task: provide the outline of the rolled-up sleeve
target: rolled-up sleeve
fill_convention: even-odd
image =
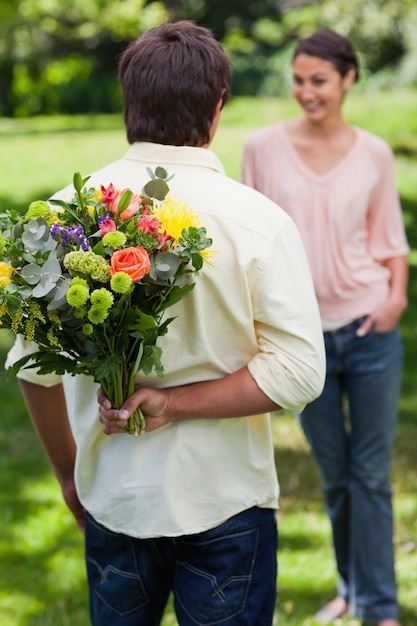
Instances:
[[[307,404],[319,396],[323,388],[325,379],[325,351],[320,317],[309,267],[299,233],[294,223],[289,219],[281,228],[275,240],[270,246],[266,260],[259,267],[253,289],[254,297],[255,327],[259,351],[251,360],[248,365],[249,370],[260,389],[282,408],[299,411]]]

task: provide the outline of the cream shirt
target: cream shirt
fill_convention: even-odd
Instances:
[[[390,272],[383,264],[385,259],[407,255],[409,249],[405,234],[402,213],[395,182],[392,151],[383,140],[355,126],[356,139],[351,149],[339,163],[324,175],[316,174],[304,164],[288,138],[284,123],[278,123],[260,129],[252,133],[245,142],[242,170],[242,181],[269,197],[291,215],[299,229],[310,264],[321,314],[323,320],[351,320],[370,313],[388,297]]]
[[[174,176],[169,185],[172,194],[198,212],[214,243],[213,267],[205,267],[192,294],[167,312],[177,317],[159,343],[163,350],[164,378],[152,376],[140,378],[146,385],[167,387],[223,377],[246,365],[259,387],[279,406],[298,411],[320,394],[324,382],[325,358],[318,310],[308,265],[298,232],[291,218],[275,204],[260,194],[225,176],[221,163],[211,151],[202,148],[163,146],[146,142],[132,145],[124,158],[93,174],[89,183],[96,186],[112,182],[118,188],[128,186],[138,193],[148,178],[145,167],[163,166]],[[105,436],[99,423],[95,383],[86,376],[63,376],[63,381],[71,425],[77,445],[75,476],[79,497],[85,508],[100,522],[112,530],[138,537],[175,536],[200,532],[215,527],[235,514],[252,506],[276,508],[278,504],[278,489],[269,414],[233,419],[200,419],[174,423],[139,437],[124,434]],[[57,384],[61,379],[53,375],[40,377],[28,369],[20,373],[21,378],[43,385]],[[17,359],[27,347],[18,339],[9,354],[8,363]],[[55,196],[71,196],[71,189],[66,189]]]

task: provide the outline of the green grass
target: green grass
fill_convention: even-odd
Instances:
[[[2,406],[0,421],[0,626],[88,626],[87,592],[83,559],[83,541],[62,501],[60,492],[41,447],[31,427],[15,381],[7,381],[0,367],[0,394]],[[417,625],[417,496],[415,492],[417,481],[416,447],[417,435],[417,394],[415,367],[417,360],[417,328],[414,320],[417,301],[417,117],[417,93],[409,92],[402,94],[352,94],[346,104],[346,114],[351,121],[383,136],[395,148],[397,174],[409,239],[413,249],[410,259],[410,305],[401,323],[406,358],[393,470],[396,527],[395,538],[400,601],[402,606],[402,626]],[[335,574],[328,521],[323,512],[318,474],[298,424],[289,414],[273,415],[273,425],[277,467],[281,486],[279,570],[279,593],[275,622],[281,626],[313,626],[312,614],[334,594]],[[43,118],[16,121],[0,119],[0,210],[10,207],[24,207],[34,198],[45,198],[69,181],[76,170],[86,174],[119,157],[127,147],[121,116]],[[222,159],[229,175],[238,178],[244,138],[252,129],[297,114],[296,104],[286,100],[236,99],[225,108],[219,130],[212,147]],[[0,333],[0,358],[2,362],[13,338],[6,330]],[[162,626],[175,626],[177,622],[170,603]],[[343,626],[358,626],[357,620],[343,619]]]

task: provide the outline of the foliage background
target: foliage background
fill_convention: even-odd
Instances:
[[[192,19],[210,28],[221,39],[233,61],[233,100],[225,109],[213,147],[224,162],[229,175],[238,179],[242,144],[250,129],[294,115],[297,110],[290,100],[269,97],[288,93],[289,62],[296,38],[310,35],[318,26],[328,26],[351,38],[360,53],[363,78],[345,103],[348,120],[384,137],[394,149],[399,187],[410,244],[410,304],[401,324],[406,360],[393,467],[396,524],[395,541],[403,626],[417,625],[417,514],[415,444],[417,437],[417,402],[415,366],[417,355],[417,328],[414,320],[417,303],[417,47],[417,6],[414,0],[178,0],[76,0],[67,4],[59,0],[0,0],[0,209],[25,207],[33,198],[46,198],[68,182],[74,170],[86,174],[121,156],[127,147],[121,116],[121,100],[116,78],[118,56],[128,43],[149,27],[168,19]],[[89,624],[82,538],[63,503],[60,491],[28,418],[15,381],[6,381],[2,367],[11,339],[4,330],[0,334],[0,395],[3,401],[0,416],[0,626],[85,626]],[[313,626],[312,614],[333,595],[335,576],[328,521],[324,515],[317,471],[297,422],[290,415],[280,414],[273,417],[274,440],[281,487],[279,592],[274,623],[284,626]],[[176,625],[171,603],[162,626]],[[342,626],[358,626],[358,621],[345,618]]]
[[[59,488],[27,415],[15,380],[7,381],[2,367],[11,338],[4,329],[0,334],[0,395],[2,402],[0,414],[0,626],[85,626],[89,624],[82,538],[63,502]],[[411,248],[410,265],[409,306],[401,322],[406,357],[393,466],[393,485],[395,497],[395,540],[402,626],[417,626],[417,504],[416,486],[417,395],[415,366],[417,358],[417,327],[415,321],[417,302],[417,111],[417,90],[386,93],[350,94],[345,104],[346,119],[384,137],[394,148],[398,183]],[[319,475],[297,421],[290,415],[279,413],[272,419],[276,460],[281,489],[278,597],[274,623],[280,626],[313,626],[312,614],[334,595],[335,576],[328,521],[323,511]],[[121,115],[38,117],[31,119],[0,119],[0,211],[11,207],[24,208],[35,198],[45,199],[69,182],[75,169],[86,174],[121,156],[127,148]],[[224,109],[219,129],[212,146],[222,159],[229,175],[238,179],[241,150],[245,138],[252,129],[279,119],[286,119],[297,113],[297,106],[289,99],[235,98]],[[171,602],[167,609],[162,626],[177,625]],[[357,620],[345,618],[339,626],[360,626]]]
[[[361,57],[363,72],[362,88],[369,90],[384,88],[390,89],[417,85],[417,6],[414,0],[275,0],[158,0],[74,0],[67,4],[59,0],[2,0],[0,7],[0,116],[21,117],[44,114],[97,112],[108,113],[121,111],[121,101],[116,75],[118,57],[127,44],[148,28],[165,20],[191,19],[212,29],[215,35],[221,40],[233,61],[233,95],[283,95],[289,90],[289,61],[296,39],[310,35],[318,26],[328,26],[351,38]]]

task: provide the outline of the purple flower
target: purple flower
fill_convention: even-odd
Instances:
[[[87,251],[88,249],[88,242],[86,237],[82,226],[73,226],[68,229],[60,225],[57,221],[52,227],[50,233],[53,238],[61,241],[62,245],[69,248],[71,243],[74,243],[81,247],[82,250]]]

